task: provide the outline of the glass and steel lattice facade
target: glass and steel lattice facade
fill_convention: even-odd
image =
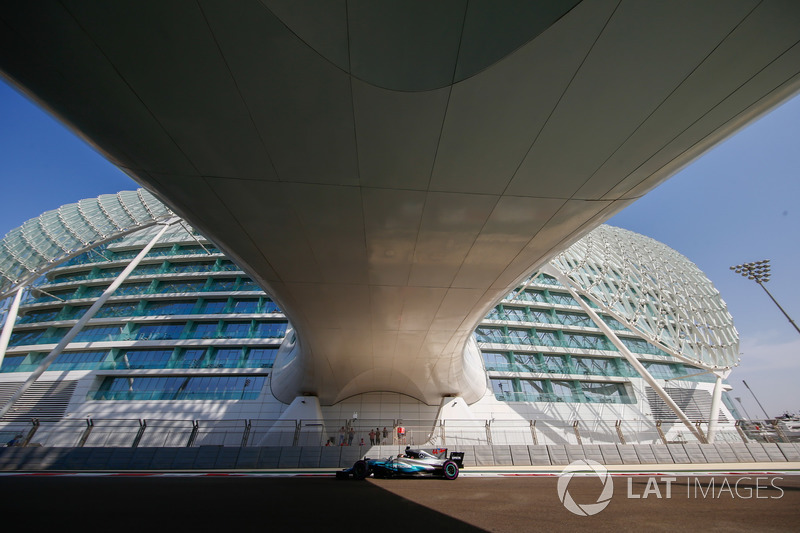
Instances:
[[[186,226],[173,225],[107,302],[47,369],[64,373],[89,370],[95,378],[86,400],[202,400],[256,399],[264,390],[268,373],[286,331],[287,320],[272,300],[243,272],[211,244]],[[23,302],[0,373],[32,372],[126,265],[159,230],[155,226],[91,249],[50,270],[28,293]]]
[[[637,402],[630,384],[632,378],[639,378],[638,374],[562,285],[553,276],[537,273],[495,307],[477,329],[475,335],[481,349],[494,394],[497,400],[511,402],[621,403],[630,404]],[[702,373],[702,369],[683,363],[642,338],[613,317],[601,315],[602,320],[614,329],[622,342],[644,365],[653,376],[660,379],[679,379],[689,382],[714,383],[714,376]]]
[[[186,224],[176,220],[95,315],[49,366],[40,379],[50,386],[63,382],[61,401],[43,410],[24,406],[10,411],[5,420],[21,420],[35,416],[54,419],[89,417],[99,418],[211,420],[278,419],[288,407],[273,396],[270,389],[272,366],[291,324],[278,306],[242,269]],[[738,342],[732,321],[711,283],[690,263],[683,280],[717,310],[712,333],[728,341],[719,347],[695,334],[691,352],[676,355],[682,344],[661,342],[669,333],[654,338],[641,328],[642,320],[673,332],[688,347],[687,328],[671,316],[644,304],[631,306],[613,295],[605,301],[590,292],[601,283],[579,270],[586,266],[587,239],[596,239],[588,249],[598,252],[597,238],[614,251],[643,237],[603,226],[523,281],[492,309],[475,330],[474,338],[483,356],[487,393],[469,407],[475,419],[524,423],[520,435],[530,434],[527,423],[535,421],[561,429],[567,440],[574,422],[597,426],[626,420],[651,425],[660,420],[674,422],[674,417],[585,309],[588,305],[643,366],[696,420],[706,419],[715,377],[707,369],[731,362],[724,357]],[[55,265],[42,262],[38,279],[27,287],[0,371],[0,400],[7,397],[41,362],[108,287],[160,230],[153,218],[137,230],[119,227],[120,236],[105,235],[94,245],[84,243],[65,253],[69,258]],[[371,413],[381,426],[394,426],[398,420],[437,420],[439,408],[392,392],[376,391],[320,408],[323,418],[340,421],[354,412]],[[639,257],[605,252],[598,257],[614,258],[615,280],[641,266]],[[729,398],[723,397],[722,423],[739,418]],[[656,282],[646,291],[634,288],[632,294],[658,294]],[[151,212],[175,219],[170,211],[150,205]],[[606,265],[591,272],[611,271]],[[606,237],[611,231],[619,243]]]

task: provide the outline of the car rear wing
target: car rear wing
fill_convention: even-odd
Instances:
[[[450,455],[449,459],[453,461],[457,464],[459,468],[463,468],[463,461],[465,453],[466,452],[451,452]]]

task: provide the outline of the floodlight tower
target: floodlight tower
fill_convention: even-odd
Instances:
[[[800,329],[785,310],[781,306],[768,290],[764,284],[770,280],[770,259],[763,260],[732,266],[730,268],[748,279],[756,281],[762,288],[786,317],[795,329],[800,333]]]

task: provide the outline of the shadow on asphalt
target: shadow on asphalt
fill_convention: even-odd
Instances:
[[[184,531],[191,528],[201,531],[235,529],[239,531],[290,531],[294,530],[328,532],[349,531],[448,531],[475,532],[484,530],[363,481],[337,481],[331,477],[291,478],[223,477],[78,477],[11,476],[0,478],[0,511],[4,524],[29,524],[37,530],[53,527],[55,531],[73,527],[91,531]]]
[[[646,492],[653,489],[647,476],[614,477],[613,496],[607,507],[594,516],[578,516],[569,512],[559,498],[556,477],[509,477],[495,478],[461,477],[457,480],[372,479],[365,481],[338,481],[331,477],[86,477],[37,475],[33,476],[0,476],[0,511],[4,525],[18,522],[35,531],[135,531],[139,533],[159,532],[284,531],[345,532],[473,531],[519,532],[531,530],[613,532],[636,530],[659,531],[797,531],[800,505],[800,476],[740,479],[736,476],[715,476],[715,488],[709,490],[710,477],[692,478],[677,475],[669,497],[662,476],[655,476],[661,497]],[[574,478],[569,483],[570,494],[579,504],[596,502],[603,486],[597,478]],[[739,493],[723,490],[725,478],[732,484],[739,480]]]

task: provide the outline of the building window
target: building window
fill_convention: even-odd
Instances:
[[[160,272],[162,267],[162,263],[156,263],[154,264],[141,264],[136,267],[131,274],[133,276],[151,276]]]
[[[556,314],[557,318],[560,323],[568,326],[591,327],[596,327],[592,320],[586,315],[575,313],[557,312]]]
[[[287,324],[284,322],[257,322],[254,335],[257,338],[280,338],[285,336]]]
[[[505,336],[502,328],[480,326],[476,330],[476,336],[477,342],[490,343],[505,343]]]
[[[240,376],[217,376],[131,377],[106,377],[96,392],[89,394],[89,399],[102,400],[226,400],[251,400],[257,398],[266,381],[265,376]]]
[[[543,355],[542,359],[545,371],[549,373],[566,374],[572,374],[565,358],[565,357],[558,355]]]
[[[164,340],[177,339],[180,337],[186,323],[162,323],[160,324],[143,324],[139,325],[136,331],[136,340]]]
[[[553,401],[574,402],[580,401],[576,394],[575,385],[570,381],[551,380],[550,382],[553,394]]]
[[[237,321],[235,322],[223,322],[222,337],[225,338],[246,338],[250,335],[251,321]]]
[[[586,401],[590,402],[605,403],[629,403],[630,399],[625,392],[623,384],[616,383],[580,382],[581,390]]]
[[[133,316],[137,308],[137,302],[121,302],[119,303],[107,303],[100,308],[95,315],[95,318],[119,317],[124,316]],[[84,313],[85,309],[83,309]]]
[[[235,313],[249,314],[256,313],[258,309],[259,300],[256,298],[251,298],[247,299],[238,299],[234,301],[232,312]]]
[[[561,305],[565,305],[578,306],[578,303],[571,295],[562,293],[554,292],[550,292],[550,302],[556,304]]]
[[[248,278],[243,278],[240,285],[238,290],[243,291],[262,291],[261,287],[255,282]]]
[[[147,369],[154,368],[156,369],[167,368],[172,354],[172,350],[124,350],[118,354],[115,360],[117,368],[132,369]]]
[[[264,313],[279,313],[281,312],[278,306],[272,300],[268,299],[266,299],[264,306]]]
[[[208,339],[217,337],[218,327],[218,322],[214,321],[215,322],[195,322],[193,326],[191,334],[192,338]]]
[[[142,294],[148,291],[150,284],[149,282],[145,283],[131,283],[123,284],[115,291],[114,295],[131,295]]]
[[[180,368],[200,368],[205,366],[204,362],[206,354],[206,348],[200,348],[198,349],[187,349],[183,350],[177,362],[173,366]]]
[[[177,315],[190,314],[194,308],[195,300],[179,300],[177,301],[151,301],[147,303],[146,314],[150,316],[161,315]]]
[[[236,282],[236,278],[215,278],[212,282],[210,290],[213,291],[232,291],[234,288]]]
[[[74,342],[100,342],[117,340],[122,331],[123,325],[110,325],[108,326],[88,326],[83,328],[74,338]]]
[[[557,333],[553,331],[536,329],[535,334],[535,341],[531,343],[542,346],[556,347],[561,346]]]
[[[534,354],[518,353],[514,353],[514,361],[517,371],[526,372],[543,372],[542,365],[539,364]]]
[[[509,362],[506,354],[498,352],[483,352],[484,363],[487,370],[502,371],[514,371],[513,365]]]
[[[30,313],[20,316],[17,322],[21,324],[25,323],[46,322],[54,320],[59,313],[60,309],[49,309],[47,310],[30,312]]]
[[[663,363],[645,361],[641,361],[642,364],[653,377],[660,378],[662,379],[675,377],[677,374],[674,365]]]
[[[520,387],[523,401],[548,401],[549,397],[546,389],[545,380],[532,380],[524,379],[520,381]]]
[[[243,348],[220,348],[216,350],[213,359],[213,366],[220,368],[239,368],[241,365]]]
[[[492,379],[491,382],[492,388],[496,398],[502,401],[516,401],[518,396],[515,392],[512,379]]]
[[[180,262],[170,263],[167,272],[176,273],[183,273],[206,272],[213,268],[213,262]]]
[[[505,320],[519,322],[524,322],[528,320],[526,315],[525,310],[520,308],[506,307],[503,311],[503,319]]]
[[[610,376],[619,375],[613,359],[582,357],[573,357],[572,359],[576,373],[587,375],[597,375]]]
[[[551,323],[552,319],[547,311],[535,309],[532,309],[530,312],[531,321],[539,323]]]
[[[216,299],[212,300],[206,300],[202,303],[200,312],[203,314],[223,314],[227,304],[227,299]]]
[[[247,351],[246,361],[243,366],[250,368],[272,368],[277,353],[277,349],[273,348],[252,348]]]
[[[193,281],[160,281],[158,287],[157,292],[161,294],[168,293],[178,293],[197,292],[203,290],[205,284],[205,280],[195,280]]]

